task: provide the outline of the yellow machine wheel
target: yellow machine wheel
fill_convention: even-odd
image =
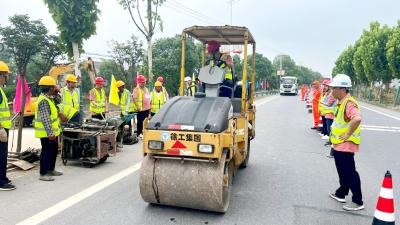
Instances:
[[[226,163],[226,152],[218,162],[211,162],[182,160],[159,158],[154,158],[148,155],[142,160],[140,179],[139,183],[140,187],[140,192],[143,200],[150,203],[190,208],[219,212],[226,212],[228,208],[230,199],[234,166],[232,160]]]

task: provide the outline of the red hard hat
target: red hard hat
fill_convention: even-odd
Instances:
[[[146,80],[145,76],[141,75],[138,75],[137,78],[137,82],[140,83],[145,83],[146,81]]]
[[[101,77],[96,77],[95,82],[95,84],[99,84],[104,85],[105,82],[103,78]]]
[[[330,80],[324,80],[323,83],[323,85],[329,85],[330,84]]]
[[[215,41],[216,40],[212,40],[207,42],[208,48],[208,50],[209,54],[215,53],[213,52],[218,49],[220,46],[219,42]]]
[[[160,75],[157,79],[157,81],[161,82],[162,84],[164,82],[164,78],[161,76]]]

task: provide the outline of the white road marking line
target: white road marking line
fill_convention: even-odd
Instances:
[[[90,187],[50,207],[17,224],[18,225],[27,225],[38,224],[50,218],[68,208],[89,197],[107,187],[111,185],[133,173],[140,169],[141,163],[138,163],[119,172],[110,177],[109,177]]]
[[[362,126],[361,130],[377,131],[392,132],[400,132],[400,130],[391,129],[387,129],[373,128],[363,128]]]
[[[374,128],[389,129],[398,129],[396,130],[400,129],[400,127],[385,126],[368,125],[361,125],[362,129],[363,127],[368,128]]]
[[[379,111],[368,107],[362,106],[360,107],[371,111],[385,116],[393,119],[398,120],[400,121],[400,118],[389,114],[385,113]]]
[[[277,99],[279,96],[276,96],[272,97],[266,100],[261,102],[260,100],[260,102],[256,102],[256,106],[258,107],[264,104]]]

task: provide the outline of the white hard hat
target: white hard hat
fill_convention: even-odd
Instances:
[[[350,77],[344,74],[337,74],[332,80],[329,85],[331,87],[343,87],[347,88],[352,87],[352,85]]]
[[[191,77],[188,76],[183,79],[185,80],[183,81],[188,82],[192,80]]]

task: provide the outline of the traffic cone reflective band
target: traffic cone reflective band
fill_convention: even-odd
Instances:
[[[377,204],[373,221],[372,225],[393,225],[395,224],[394,203],[393,194],[392,177],[389,171],[385,174],[385,175],[380,193]]]
[[[319,126],[320,128],[324,126],[323,125],[322,117],[320,116],[318,124],[318,128]]]

